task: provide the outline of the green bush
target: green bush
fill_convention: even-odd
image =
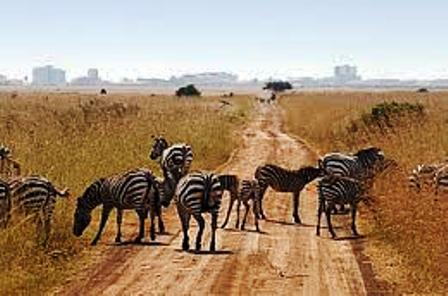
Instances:
[[[176,92],[176,96],[180,97],[183,96],[201,96],[201,92],[192,84],[189,84],[189,85],[179,88]]]

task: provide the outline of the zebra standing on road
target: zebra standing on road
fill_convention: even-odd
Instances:
[[[356,216],[358,203],[364,198],[367,191],[366,184],[359,180],[347,177],[332,175],[334,176],[327,176],[319,180],[317,188],[318,188],[318,199],[319,203],[318,208],[318,221],[316,230],[316,234],[320,236],[320,222],[322,213],[325,211],[329,231],[333,239],[336,235],[331,224],[331,213],[336,204],[341,205],[349,204],[350,206],[352,219],[351,228],[354,235],[359,236],[356,227]]]
[[[337,176],[345,176],[360,180],[371,177],[374,167],[379,163],[384,161],[384,154],[382,150],[376,147],[370,147],[365,149],[361,149],[352,156],[340,153],[332,153],[326,154],[323,158],[319,160],[319,167],[325,170],[326,174],[329,174]],[[340,205],[341,212],[344,210],[344,205]],[[334,208],[335,212],[336,208]]]
[[[4,182],[5,181],[0,180],[0,227],[2,228],[6,228],[10,218],[11,214],[10,215],[12,205],[11,204],[11,198],[10,191],[8,183]]]
[[[258,221],[260,213],[260,187],[257,179],[251,180],[242,180],[238,198],[236,228],[240,227],[239,226],[240,206],[242,202],[245,207],[245,214],[244,214],[241,226],[241,230],[244,230],[247,217],[250,207],[249,203],[250,199],[252,201],[252,205],[254,217],[254,222],[257,232],[260,232],[259,225]]]
[[[300,193],[306,185],[318,177],[323,175],[324,171],[322,169],[309,166],[307,166],[297,170],[288,170],[276,165],[268,164],[267,165],[261,166],[256,169],[255,176],[259,183],[260,189],[260,212],[261,218],[265,219],[266,218],[263,210],[262,201],[267,188],[269,187],[278,192],[289,192],[293,193],[293,218],[295,223],[301,223],[299,213]]]
[[[218,215],[221,203],[222,193],[221,184],[217,175],[205,172],[192,172],[183,177],[179,182],[176,189],[175,200],[179,217],[182,225],[183,235],[182,250],[189,251],[189,238],[188,234],[190,219],[192,215],[198,223],[199,229],[197,233],[195,251],[199,252],[201,248],[201,244],[205,223],[202,213],[209,212],[211,215],[211,234],[210,251],[214,252],[216,248],[215,241]],[[169,204],[170,200],[164,201]]]
[[[77,201],[77,205],[74,218],[73,234],[80,237],[90,223],[92,210],[102,204],[103,206],[99,230],[91,244],[96,245],[100,237],[112,209],[117,207],[117,231],[116,242],[121,242],[121,233],[122,211],[128,209],[135,209],[138,215],[140,224],[139,233],[134,242],[140,242],[144,237],[144,222],[149,210],[151,220],[150,231],[150,236],[151,240],[155,240],[155,233],[154,220],[157,208],[160,201],[155,178],[151,171],[147,169],[135,169],[122,174],[107,178],[102,178],[93,182],[85,191],[82,196]]]
[[[50,235],[51,229],[51,224],[55,207],[57,196],[64,197],[69,196],[67,188],[61,191],[56,188],[48,179],[40,176],[31,176],[27,177],[13,179],[9,181],[9,185],[11,192],[12,209],[17,209],[25,214],[26,216],[35,215],[37,220],[37,226],[38,228],[37,235],[39,235],[42,224],[44,228],[44,244],[46,244]]]
[[[191,146],[186,144],[174,144],[170,146],[169,145],[165,138],[159,136],[155,138],[150,153],[150,159],[153,160],[160,158],[160,164],[161,168],[164,172],[164,175],[168,171],[174,172],[175,171],[179,171],[182,176],[186,175],[189,171],[193,160],[193,154]]]
[[[239,182],[240,184],[238,177],[235,175],[219,175],[218,178],[220,182],[223,191],[228,191],[230,194],[230,200],[225,219],[222,225],[221,224],[221,228],[224,228],[227,224],[229,220],[231,212],[232,209],[235,201],[238,200],[238,194]]]

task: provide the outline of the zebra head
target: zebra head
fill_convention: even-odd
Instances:
[[[166,139],[161,136],[158,136],[154,138],[154,141],[151,148],[150,154],[149,156],[151,160],[154,160],[162,156],[162,152],[169,146],[167,141],[166,140]]]
[[[381,162],[385,160],[385,156],[383,151],[379,148],[375,147],[371,147],[363,149],[362,149],[358,151],[358,152],[354,154],[365,168],[373,168],[376,164]]]
[[[77,204],[74,216],[73,234],[78,237],[82,235],[84,231],[91,222],[91,212],[95,207],[101,203],[100,193],[101,195],[101,189],[104,179],[100,179],[91,184],[85,191],[82,196],[77,199]]]
[[[325,176],[326,171],[322,168],[320,167],[306,166],[301,168],[300,168],[297,173],[300,177],[301,179],[305,181],[305,185],[306,184],[310,182],[319,177],[321,177]]]
[[[5,158],[10,154],[10,149],[7,147],[2,145],[1,147],[0,145],[0,159]]]

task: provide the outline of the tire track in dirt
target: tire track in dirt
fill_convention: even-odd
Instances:
[[[67,295],[103,295],[190,294],[270,294],[279,293],[288,295],[366,295],[364,282],[349,241],[345,240],[336,241],[329,239],[325,229],[321,238],[315,235],[316,212],[316,199],[314,185],[309,185],[302,194],[300,214],[305,225],[296,225],[292,223],[291,196],[270,191],[265,198],[265,210],[269,219],[260,223],[263,234],[254,233],[251,214],[247,225],[248,231],[241,232],[231,228],[235,222],[235,215],[232,213],[229,229],[218,231],[218,254],[196,254],[180,252],[181,234],[177,231],[180,227],[175,211],[171,208],[165,215],[169,231],[176,232],[169,236],[160,236],[156,239],[165,244],[160,246],[138,246],[132,245],[107,247],[105,251],[109,252],[104,261],[93,267],[84,271],[85,276],[76,280],[67,286],[61,293]],[[238,174],[242,178],[252,178],[256,166],[268,162],[276,163],[291,168],[296,168],[315,161],[315,155],[303,144],[293,139],[281,131],[282,115],[277,106],[259,105],[253,120],[244,132],[242,145],[228,165],[222,171]],[[208,249],[209,235],[209,218],[207,224],[203,244],[203,249]],[[190,239],[194,240],[196,229],[195,221],[192,222]],[[221,216],[222,221],[229,199],[225,198]],[[341,236],[348,234],[339,228],[337,233]]]

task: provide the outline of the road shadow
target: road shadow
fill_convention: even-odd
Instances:
[[[366,238],[366,236],[364,235],[360,235],[356,236],[347,236],[337,237],[333,240],[338,241],[343,241],[360,240]]]
[[[118,246],[116,247],[131,246],[168,246],[171,244],[162,242],[157,241],[151,242],[145,241],[141,242],[137,242],[130,240],[132,241],[127,241],[119,243],[112,243],[107,245],[112,246]]]
[[[183,253],[191,254],[196,255],[230,255],[234,254],[234,252],[230,250],[219,250],[212,252],[214,251],[206,250],[202,250],[198,252],[195,252],[197,251],[191,249],[187,251],[183,251],[182,249],[175,249],[176,252]]]

